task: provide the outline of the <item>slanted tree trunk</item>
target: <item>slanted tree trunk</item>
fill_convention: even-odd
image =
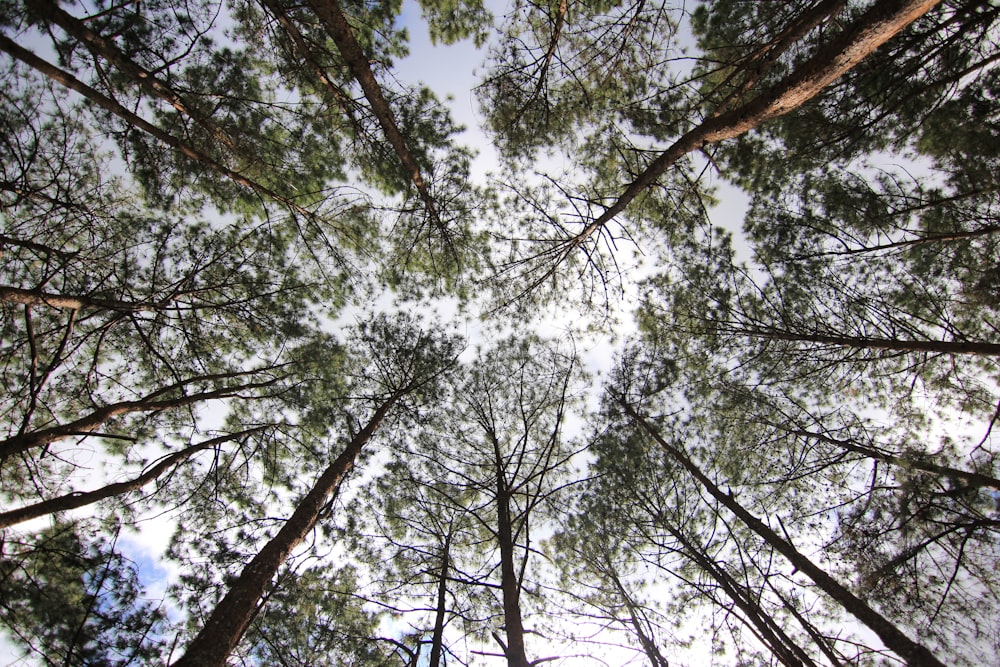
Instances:
[[[247,375],[251,373],[230,373],[191,378],[161,389],[135,401],[124,401],[104,406],[83,417],[62,425],[22,433],[0,442],[0,462],[13,455],[32,450],[72,436],[85,436],[95,433],[98,428],[113,418],[127,414],[143,412],[154,413],[211,400],[234,397],[247,390],[263,388],[275,384],[281,378],[272,378],[264,381],[235,385],[168,399],[157,398],[173,391],[179,391],[196,382],[211,381]]]
[[[754,632],[780,662],[787,667],[817,667],[811,658],[749,594],[733,577],[709,557],[701,548],[697,547],[686,538],[682,532],[669,521],[661,518],[660,522],[674,538],[678,540],[684,548],[687,556],[703,571],[716,581],[726,594],[743,613]]]
[[[237,150],[236,142],[210,119],[200,114],[175,90],[168,83],[161,80],[119,50],[113,42],[90,29],[84,21],[67,13],[58,6],[54,0],[29,0],[27,4],[46,21],[57,25],[88,48],[94,54],[106,60],[131,79],[135,85],[149,92],[168,103],[180,113],[190,118],[204,129],[217,141],[233,151]]]
[[[407,390],[403,390],[395,393],[381,404],[365,426],[321,475],[274,538],[268,542],[244,569],[222,600],[218,603],[199,633],[190,643],[185,654],[171,667],[224,667],[226,660],[246,631],[268,586],[292,552],[313,529],[330,498],[338,491],[346,475],[353,469],[356,459],[391,409]]]
[[[640,611],[632,597],[628,592],[615,571],[613,563],[607,562],[607,568],[605,574],[611,581],[629,613],[629,621],[643,651],[646,655],[651,667],[669,667],[669,662],[663,655],[644,625],[644,618],[640,618]]]
[[[143,473],[131,480],[110,484],[90,492],[75,492],[40,502],[21,508],[0,513],[0,528],[5,528],[26,521],[58,512],[62,512],[86,506],[107,498],[116,497],[141,488],[159,477],[168,470],[201,451],[265,430],[271,426],[261,426],[236,433],[219,436],[169,455]]]
[[[813,439],[877,460],[904,468],[926,472],[963,481],[976,488],[985,487],[1000,490],[1000,479],[987,475],[898,456],[870,447],[862,445],[853,440],[842,440],[820,433],[797,429],[786,429],[789,433],[808,439]]]
[[[657,157],[625,189],[615,202],[577,234],[567,241],[551,267],[527,289],[536,287],[552,276],[557,268],[572,252],[624,210],[632,200],[655,183],[658,178],[685,156],[709,145],[739,136],[768,121],[793,111],[815,97],[821,90],[858,64],[882,45],[936,5],[941,0],[878,0],[871,8],[834,40],[769,90],[763,91],[753,99],[731,110],[715,114],[683,135]]]
[[[436,206],[415,159],[410,151],[370,66],[369,61],[356,39],[344,13],[336,0],[309,0],[308,4],[316,14],[333,40],[355,78],[359,83],[386,138],[396,153],[408,177],[415,186],[432,222],[446,232],[443,222],[439,218]]]
[[[783,556],[795,567],[810,579],[831,598],[875,633],[887,647],[901,657],[912,667],[945,667],[925,646],[912,640],[895,625],[846,588],[745,508],[730,494],[724,492],[712,482],[686,454],[672,445],[622,397],[616,397],[617,401],[644,431],[670,456],[694,477],[715,500],[735,514],[743,523]]]
[[[119,312],[140,312],[158,310],[167,307],[169,300],[159,302],[125,301],[95,297],[77,294],[63,294],[44,291],[40,289],[27,289],[6,285],[0,285],[0,301],[29,306],[47,306],[54,309],[71,310],[80,310],[88,308]]]

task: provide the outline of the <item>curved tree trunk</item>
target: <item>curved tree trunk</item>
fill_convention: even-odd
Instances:
[[[58,512],[68,511],[89,505],[104,499],[122,495],[141,488],[162,475],[168,470],[201,451],[270,428],[270,426],[259,427],[217,437],[189,447],[165,457],[158,463],[132,480],[110,484],[90,492],[75,492],[40,502],[21,508],[0,513],[0,528],[5,528],[26,521]]]

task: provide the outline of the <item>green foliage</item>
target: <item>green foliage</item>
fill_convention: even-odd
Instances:
[[[153,663],[163,659],[167,648],[162,632],[167,628],[164,610],[154,601],[145,599],[139,580],[137,566],[117,552],[115,544],[79,523],[57,522],[26,541],[7,535],[0,564],[0,613],[11,638],[31,660],[41,659],[45,665],[95,665],[118,666]]]
[[[0,495],[5,511],[131,478],[197,442],[213,443],[146,486],[82,510],[117,520],[4,532],[0,577],[0,619],[15,642],[46,664],[133,664],[163,661],[164,637],[176,635],[176,657],[263,546],[272,542],[327,470],[338,477],[308,532],[258,586],[260,606],[232,658],[246,664],[423,665],[431,649],[443,664],[550,659],[665,663],[868,665],[891,658],[851,626],[841,608],[726,501],[731,498],[951,664],[986,664],[995,655],[997,488],[991,434],[997,420],[1000,223],[996,194],[1000,167],[998,6],[978,0],[944,0],[816,94],[805,94],[766,122],[740,119],[825,49],[849,37],[870,9],[890,2],[514,1],[501,13],[480,0],[402,2],[256,0],[70,4],[41,0],[0,0]],[[420,19],[436,45],[472,39],[486,59],[475,95],[501,164],[496,181],[475,182],[472,149],[456,145],[461,129],[433,88],[397,80],[393,63],[408,54],[406,26]],[[164,514],[177,524],[167,557],[180,566],[166,613],[143,601],[139,568],[115,550],[116,528]],[[716,176],[747,191],[744,223],[719,219]],[[451,312],[471,328],[469,350],[429,313]],[[584,362],[602,366],[618,351],[602,400]],[[538,331],[566,327],[574,344],[552,342]],[[619,346],[624,324],[636,324],[636,337]],[[341,13],[359,50],[343,39]]]
[[[483,0],[436,0],[432,1],[422,0],[420,4],[422,17],[427,23],[432,43],[452,44],[461,40],[471,38],[477,47],[481,47],[489,36],[489,29],[493,23],[493,16],[485,6]]]

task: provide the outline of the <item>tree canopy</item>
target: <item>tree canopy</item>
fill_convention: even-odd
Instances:
[[[0,641],[17,665],[313,666],[588,665],[976,666],[1000,661],[1000,480],[994,430],[1000,410],[1000,6],[986,0],[600,1],[369,0],[154,0],[147,2],[0,0]],[[446,97],[437,71],[408,81],[405,67],[461,43],[477,56],[465,101]],[[461,103],[476,106],[478,127],[464,128],[454,119]],[[475,165],[477,150],[497,157],[487,174]]]

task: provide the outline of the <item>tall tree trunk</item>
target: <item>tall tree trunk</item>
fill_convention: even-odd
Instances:
[[[654,184],[659,177],[686,155],[712,144],[736,137],[801,106],[817,95],[821,90],[858,64],[882,45],[936,5],[941,0],[878,0],[871,8],[834,40],[773,87],[762,92],[752,100],[732,110],[715,114],[683,135],[657,157],[625,189],[615,202],[577,234],[568,240],[551,267],[527,289],[532,289],[550,278],[561,263],[590,237],[623,211],[634,198]]]
[[[410,151],[370,66],[368,59],[354,35],[349,23],[337,0],[309,0],[308,4],[316,14],[333,40],[355,78],[359,83],[386,138],[396,153],[408,177],[415,186],[433,224],[447,234],[446,227],[439,217],[436,206],[415,159]]]
[[[353,468],[357,457],[375,432],[389,411],[405,392],[400,390],[380,405],[364,428],[354,437],[345,449],[322,474],[275,537],[268,542],[244,569],[222,600],[218,603],[198,635],[192,640],[185,653],[172,667],[224,667],[227,658],[245,633],[267,588],[289,556],[315,526],[327,502],[339,489],[345,477]]]
[[[494,440],[495,460],[497,519],[497,536],[500,555],[502,597],[507,643],[503,648],[507,658],[508,667],[530,667],[526,652],[521,611],[519,603],[520,593],[520,583],[517,576],[515,564],[515,550],[512,521],[510,510],[510,492],[507,487],[503,464],[498,444]]]
[[[847,611],[869,628],[883,641],[886,646],[913,667],[945,667],[926,647],[911,639],[892,623],[851,592],[826,572],[798,551],[792,544],[781,537],[768,526],[738,503],[734,497],[718,488],[685,453],[668,443],[648,421],[639,415],[623,397],[615,397],[626,411],[656,443],[694,477],[716,501],[731,511],[748,527],[810,579],[822,590]]]
[[[132,480],[110,484],[90,492],[75,492],[40,502],[21,508],[0,513],[0,528],[5,528],[26,521],[58,512],[68,511],[89,505],[105,499],[122,495],[141,488],[156,479],[168,470],[203,450],[265,430],[271,426],[261,426],[255,428],[214,438],[166,456],[158,463]]]
[[[447,584],[450,567],[450,548],[452,536],[449,527],[449,533],[446,538],[442,553],[442,562],[439,576],[435,622],[432,637],[432,643],[429,663],[429,667],[440,667],[443,650],[443,638],[445,622],[447,614]]]
[[[662,654],[652,636],[648,633],[636,604],[621,581],[614,568],[614,563],[605,562],[605,574],[614,585],[618,595],[624,603],[629,615],[629,621],[638,640],[652,667],[669,667],[669,662]]]

